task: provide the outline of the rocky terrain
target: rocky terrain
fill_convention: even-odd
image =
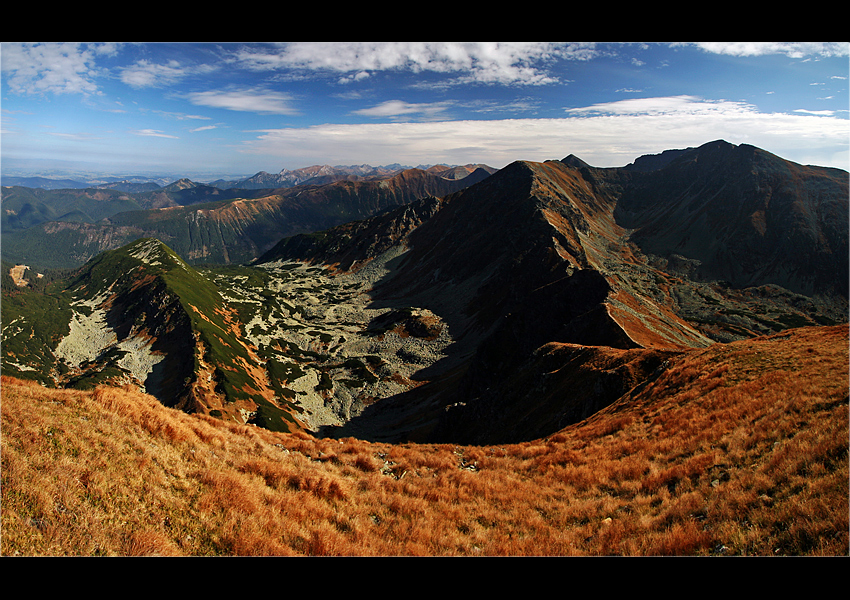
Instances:
[[[223,291],[225,300],[239,311],[247,338],[266,360],[278,365],[285,378],[281,382],[303,410],[301,419],[312,431],[345,424],[371,403],[418,386],[417,374],[440,360],[452,339],[444,322],[430,310],[407,307],[396,309],[374,307],[369,293],[374,283],[387,275],[403,249],[395,248],[357,272],[335,275],[331,270],[295,262],[268,262],[256,268],[263,272],[262,285],[252,285],[248,279],[233,278],[228,274],[213,274],[212,278]]]
[[[49,385],[84,386],[107,382],[142,386],[169,406],[282,431],[306,430],[318,435],[395,442],[405,440],[478,444],[513,442],[541,437],[587,417],[662,374],[671,360],[691,350],[801,327],[847,323],[847,172],[796,165],[752,147],[721,142],[639,159],[625,168],[595,169],[572,155],[561,161],[519,161],[456,191],[433,195],[422,173],[406,172],[377,186],[390,195],[373,197],[374,183],[348,182],[305,189],[300,201],[327,209],[345,194],[372,216],[284,237],[263,252],[242,226],[268,207],[269,199],[230,201],[210,208],[175,208],[196,221],[210,217],[241,232],[224,257],[255,256],[249,264],[196,265],[162,240],[146,238],[97,256],[68,280],[26,304],[3,304],[4,374],[39,379]],[[56,303],[55,313],[63,316],[50,326],[33,313],[34,301]],[[253,244],[253,253],[237,254],[239,245]]]
[[[657,371],[667,354],[794,328],[847,322],[847,291],[838,272],[846,272],[847,173],[794,165],[754,148],[715,142],[696,149],[665,154],[624,169],[595,169],[575,158],[543,163],[516,162],[474,187],[406,211],[397,211],[315,235],[285,239],[260,260],[296,259],[353,272],[381,254],[375,239],[405,247],[394,271],[379,282],[372,293],[375,306],[414,306],[440,316],[453,336],[444,358],[425,371],[424,384],[375,404],[344,426],[339,434],[403,436],[487,444],[542,434],[593,412]],[[593,355],[578,351],[556,381],[568,381],[581,370],[589,388],[556,386],[541,367],[553,344],[596,348]],[[689,244],[669,237],[675,209],[684,223],[694,223]],[[801,255],[820,265],[791,277],[791,266]],[[655,200],[643,213],[636,198],[657,188]],[[751,270],[747,278],[723,279],[744,262]],[[749,212],[754,205],[765,208],[764,227]],[[798,213],[821,216],[804,219],[784,217],[790,206]],[[795,239],[794,258],[788,258],[787,239]],[[728,205],[741,206],[735,218],[729,218]],[[717,254],[734,266],[721,269]],[[620,365],[600,370],[600,361]],[[660,229],[660,214],[671,226]],[[688,173],[700,164],[701,173]]]
[[[134,386],[158,397],[163,403],[192,412],[212,413],[243,422],[259,419],[271,428],[304,428],[315,431],[344,424],[375,400],[417,387],[416,373],[440,360],[451,338],[442,320],[426,309],[373,307],[369,293],[375,283],[389,273],[392,261],[402,249],[394,248],[358,272],[334,277],[332,270],[293,262],[276,261],[257,267],[220,267],[197,272],[158,241],[146,238],[117,251],[107,252],[72,278],[56,296],[66,305],[70,316],[63,332],[38,353],[52,357],[47,366],[32,360],[34,331],[44,325],[21,316],[4,326],[4,373],[28,377],[36,376],[46,383],[86,388],[102,383]]]

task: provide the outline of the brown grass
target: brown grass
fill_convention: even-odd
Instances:
[[[2,555],[405,555],[848,555],[848,364],[846,327],[804,329],[771,338],[712,347],[684,355],[655,381],[594,416],[545,439],[520,444],[480,447],[445,444],[374,444],[352,439],[315,439],[305,434],[280,434],[179,412],[128,389],[100,388],[92,392],[52,390],[14,379],[2,379]]]

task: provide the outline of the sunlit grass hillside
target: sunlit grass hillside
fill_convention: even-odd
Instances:
[[[792,330],[766,338],[713,346],[680,355],[661,376],[594,416],[545,439],[518,444],[490,446],[393,445],[285,434],[178,412],[132,390],[101,387],[93,391],[53,390],[7,377],[2,380],[2,555],[848,555],[848,339],[846,326]]]

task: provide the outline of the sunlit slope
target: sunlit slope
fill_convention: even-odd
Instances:
[[[590,418],[545,438],[522,443],[479,446],[368,443],[352,439],[320,440],[301,434],[283,434],[173,410],[135,391],[101,387],[94,391],[51,390],[5,377],[2,382],[2,555],[702,555],[848,555],[848,339],[846,327],[810,328],[688,352],[673,360],[664,374]]]
[[[276,396],[254,351],[243,339],[240,325],[213,283],[183,261],[172,250],[157,240],[143,239],[116,250],[100,254],[55,291],[48,294],[26,296],[47,303],[54,302],[63,309],[51,315],[9,311],[4,306],[4,373],[38,379],[46,384],[84,388],[102,383],[141,385],[165,404],[192,412],[201,411],[244,422],[249,415],[276,429],[302,428],[291,414],[295,409]],[[38,337],[27,333],[48,329],[48,323],[52,329]]]

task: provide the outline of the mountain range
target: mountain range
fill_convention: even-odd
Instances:
[[[221,178],[211,181],[207,185],[225,189],[273,189],[305,184],[320,184],[343,180],[355,181],[360,180],[386,178],[415,167],[404,166],[396,164],[375,167],[370,165],[316,165],[292,170],[284,169],[275,174],[261,171],[249,177],[243,177],[236,179],[225,179]],[[2,186],[7,187],[23,187],[48,190],[75,189],[107,189],[135,193],[154,191],[168,186],[174,180],[161,175],[157,176],[133,176],[129,177],[97,176],[68,177],[26,176],[6,174],[2,178]],[[461,179],[479,167],[492,171],[491,167],[482,164],[478,165],[452,166],[446,165],[419,166],[414,168],[440,174],[444,177]]]
[[[17,285],[3,268],[3,375],[38,379],[46,385],[86,387],[105,383],[140,386],[169,406],[278,430],[382,441],[418,441],[487,444],[536,439],[583,419],[659,377],[672,360],[707,347],[801,327],[821,327],[848,323],[848,173],[841,170],[795,164],[753,146],[720,141],[639,158],[623,168],[594,168],[575,156],[545,162],[517,161],[497,171],[478,165],[457,169],[413,169],[351,181],[316,168],[312,184],[291,179],[291,187],[226,189],[181,181],[165,190],[138,194],[87,190],[78,196],[63,190],[64,205],[85,215],[57,220],[47,203],[34,190],[3,189],[3,258],[43,267],[74,268],[73,274],[30,287]],[[114,206],[116,212],[104,217],[90,206]],[[283,183],[290,171],[267,179]]]
[[[98,189],[43,190],[19,187],[3,188],[2,239],[4,260],[50,268],[74,268],[103,251],[114,249],[141,237],[154,237],[166,243],[191,263],[242,263],[255,258],[284,236],[331,227],[427,195],[443,195],[466,187],[489,175],[494,169],[479,167],[461,179],[420,169],[408,169],[378,180],[343,180],[320,185],[307,184],[276,189],[225,189],[181,179],[154,191],[135,193]]]
[[[411,168],[396,164],[376,167],[366,164],[362,165],[341,166],[319,165],[292,170],[282,169],[277,175],[261,171],[248,178],[237,180],[214,180],[210,185],[225,189],[276,189],[293,187],[306,184],[319,185],[341,181],[361,181],[386,179]],[[415,168],[449,179],[463,179],[476,170],[480,168],[492,173],[495,169],[482,164],[469,165],[452,167],[447,165],[421,166]]]

